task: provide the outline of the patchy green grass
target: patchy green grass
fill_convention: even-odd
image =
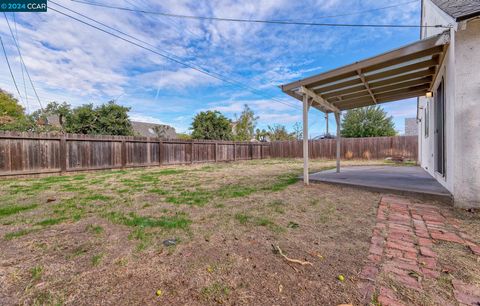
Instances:
[[[148,191],[148,192],[160,195],[166,195],[170,193],[166,190],[161,188],[154,188],[149,190]]]
[[[273,209],[276,213],[283,214],[285,213],[285,207],[287,206],[285,202],[282,200],[278,200],[278,199],[273,201],[268,204],[269,207],[273,208]]]
[[[192,222],[182,214],[176,214],[172,216],[162,216],[157,218],[140,216],[132,212],[127,215],[117,212],[111,212],[105,216],[111,221],[115,223],[121,224],[132,227],[160,227],[169,229],[173,229],[177,228],[182,229],[186,229],[189,225]]]
[[[100,194],[94,194],[85,198],[85,200],[90,201],[103,201],[105,202],[110,200],[111,198],[111,197]]]
[[[104,232],[104,230],[102,226],[98,225],[89,224],[86,229],[90,232],[94,234],[99,235]]]
[[[32,281],[36,281],[40,280],[43,274],[44,270],[45,269],[41,266],[38,265],[32,268],[31,268],[30,272]]]
[[[83,255],[87,253],[88,251],[88,246],[86,245],[81,245],[77,247],[70,253],[72,254],[67,255],[67,258],[72,259]]]
[[[180,204],[193,205],[202,206],[206,204],[211,200],[213,196],[211,192],[206,190],[199,189],[194,191],[181,191],[179,195],[174,196],[170,196],[166,198],[166,202],[176,204]]]
[[[55,225],[60,223],[66,220],[66,218],[62,217],[60,218],[49,218],[36,223],[35,225],[43,226],[43,227]]]
[[[30,233],[34,231],[33,229],[23,229],[21,230],[20,230],[8,233],[5,234],[4,237],[6,240],[10,240],[21,237]]]
[[[295,229],[300,227],[301,226],[297,223],[292,221],[290,221],[287,226],[287,228],[290,228]]]
[[[0,218],[3,217],[5,217],[19,213],[23,211],[29,210],[37,208],[38,205],[36,204],[31,204],[29,205],[22,206],[20,205],[13,205],[2,207],[0,207]]]
[[[264,189],[270,191],[275,192],[281,191],[283,190],[289,186],[298,182],[298,176],[297,172],[292,174],[288,174],[279,176],[276,182],[270,186]]]
[[[284,229],[280,226],[276,224],[270,219],[266,217],[256,217],[248,215],[244,213],[237,213],[234,217],[240,224],[245,225],[251,225],[265,227],[274,232],[282,232]]]
[[[216,191],[216,193],[219,197],[226,198],[231,198],[244,197],[258,191],[259,189],[253,186],[245,186],[234,184],[236,185],[228,185],[223,187]]]
[[[104,254],[102,253],[94,255],[93,255],[91,259],[91,262],[93,266],[98,266],[101,262],[104,256]]]
[[[201,290],[201,294],[202,298],[208,301],[214,301],[217,303],[223,304],[223,299],[227,298],[229,296],[231,289],[226,285],[220,282],[215,282],[207,286],[202,288]]]
[[[246,214],[242,213],[237,213],[236,215],[235,213],[235,218],[239,223],[244,225],[247,224],[252,217]]]

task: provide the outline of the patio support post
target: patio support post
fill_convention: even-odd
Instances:
[[[306,93],[303,96],[303,153],[304,167],[303,176],[304,184],[307,185],[309,184],[309,167],[308,162],[309,164],[308,143],[308,119],[309,101],[309,97]]]
[[[335,112],[335,117],[337,130],[336,135],[336,172],[339,173],[340,173],[340,158],[341,140],[341,136],[340,129],[341,131],[340,124],[340,112]]]

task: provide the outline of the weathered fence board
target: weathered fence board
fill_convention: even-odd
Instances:
[[[296,141],[265,143],[233,142],[229,141],[201,141],[163,140],[155,138],[115,136],[102,136],[67,134],[66,135],[37,133],[0,132],[0,176],[36,174],[44,173],[123,168],[212,162],[273,158],[302,158],[302,141]],[[400,156],[411,159],[416,160],[418,144],[416,136],[399,136],[395,137],[361,138],[342,139],[342,159],[375,159],[393,156]],[[311,158],[335,159],[336,150],[335,140],[317,140],[309,142],[309,153]]]
[[[0,132],[0,176],[35,174],[46,173],[136,167],[198,163],[206,162],[227,161],[265,158],[269,156],[259,154],[262,147],[267,148],[271,145],[267,143],[252,143],[224,141],[199,141],[165,140],[155,138],[137,137],[63,134]]]
[[[417,160],[418,150],[418,141],[417,136],[396,136],[392,137],[351,138],[341,138],[341,159],[380,159],[390,157],[400,156],[407,159]],[[270,157],[275,158],[299,158],[303,157],[303,141],[286,141],[284,142],[272,142],[270,148]],[[309,140],[309,158],[315,158],[336,159],[336,139],[325,139],[323,140]]]

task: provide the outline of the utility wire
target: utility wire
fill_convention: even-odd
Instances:
[[[217,73],[211,72],[201,67],[184,62],[177,58],[172,54],[164,54],[168,52],[163,51],[161,52],[157,51],[155,46],[134,37],[104,24],[94,19],[81,14],[67,8],[70,11],[78,14],[90,20],[95,22],[124,35],[133,39],[141,42],[148,45],[153,48],[147,47],[143,45],[106,30],[80,19],[66,13],[50,7],[48,8],[60,14],[84,24],[129,43],[146,50],[151,52],[176,63],[181,65],[192,69],[196,71],[221,81],[238,86],[240,86],[256,94],[293,108],[300,109],[293,105],[281,100],[274,98],[266,96],[261,92],[247,85],[228,79]],[[60,5],[54,1],[50,0],[49,2],[54,4],[65,8],[64,6]]]
[[[14,34],[10,25],[9,21],[5,12],[4,11],[4,16],[6,21],[12,37],[19,54],[21,62],[23,65],[28,78],[36,97],[40,107],[43,112],[43,107],[40,99],[37,92],[32,80],[22,56],[21,51],[17,42]]]
[[[452,26],[436,25],[410,25],[388,24],[366,24],[332,23],[307,22],[284,20],[268,20],[252,19],[230,18],[217,17],[201,16],[185,15],[168,13],[156,11],[149,11],[116,6],[79,0],[71,0],[71,1],[92,6],[133,12],[147,14],[152,14],[180,18],[189,19],[206,20],[232,22],[274,24],[287,25],[317,26],[338,27],[362,27],[385,28],[449,28]]]
[[[16,81],[12,70],[9,62],[7,54],[3,41],[2,37],[0,37],[0,42],[2,46],[3,51],[6,62],[15,87],[20,98],[22,101],[22,97],[21,95]]]
[[[23,81],[25,96],[26,107],[27,109],[27,113],[30,113],[29,101],[28,100],[28,93],[25,78],[25,74],[23,65],[21,65],[22,81]],[[17,42],[20,46],[18,35],[17,22],[16,24],[15,12],[13,12],[12,15],[13,15],[13,19],[15,32]]]

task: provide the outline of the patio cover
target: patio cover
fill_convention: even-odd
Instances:
[[[431,91],[440,66],[443,60],[450,41],[450,34],[448,30],[440,34],[358,62],[280,86],[283,92],[303,102],[304,145],[304,180],[308,185],[308,110],[310,106],[326,113],[334,113],[337,123],[337,172],[340,172],[340,112],[346,110],[388,102],[422,96]]]

